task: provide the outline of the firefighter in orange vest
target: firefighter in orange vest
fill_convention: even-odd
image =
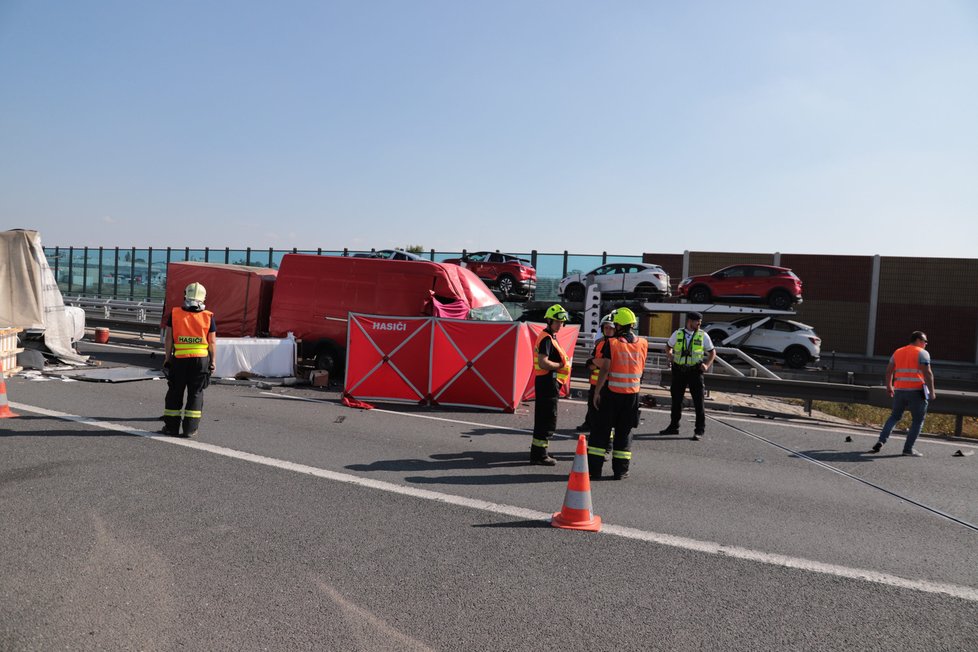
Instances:
[[[622,480],[628,477],[631,458],[631,431],[637,424],[639,395],[642,377],[648,353],[648,342],[632,332],[638,321],[633,311],[627,308],[620,308],[612,312],[612,320],[615,325],[615,336],[600,341],[594,357],[599,370],[595,391],[594,404],[598,411],[597,422],[590,435],[588,445],[588,466],[591,479],[599,480],[607,449],[612,446],[612,471],[615,480]],[[612,428],[615,437],[611,443]]]
[[[206,310],[203,302],[206,296],[206,289],[199,283],[191,283],[185,290],[185,299],[182,307],[174,307],[168,320],[164,338],[165,348],[164,366],[168,369],[168,389],[165,399],[163,434],[178,437],[191,437],[196,436],[202,413],[203,393],[215,368],[215,353],[216,327],[212,312]]]
[[[921,457],[923,455],[914,449],[914,444],[921,431],[930,400],[936,398],[934,375],[930,365],[930,356],[926,349],[928,342],[927,335],[921,331],[916,331],[912,334],[910,344],[896,350],[889,361],[885,374],[888,392],[893,399],[891,414],[880,432],[879,439],[872,448],[872,453],[878,453],[887,441],[892,430],[902,418],[905,410],[910,409],[912,421],[901,453],[905,456]]]
[[[546,326],[538,336],[534,348],[535,400],[534,428],[530,454],[530,463],[536,465],[554,466],[557,461],[548,454],[549,441],[556,428],[558,399],[560,390],[570,380],[571,361],[561,347],[556,336],[562,326],[568,319],[568,313],[560,304],[553,304],[545,313]]]
[[[595,388],[600,370],[594,362],[594,357],[599,343],[604,339],[612,337],[615,332],[615,326],[613,322],[613,314],[609,313],[602,318],[600,324],[601,332],[595,341],[591,356],[586,363],[586,368],[589,373],[589,382],[588,401],[586,415],[583,423],[576,430],[586,432],[590,432],[596,422],[597,415],[597,411],[593,404],[593,400],[595,395]]]

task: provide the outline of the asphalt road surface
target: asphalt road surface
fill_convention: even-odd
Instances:
[[[547,518],[562,506],[584,405],[562,401],[554,469],[527,465],[533,404],[524,404],[514,415],[384,405],[368,412],[343,407],[335,390],[214,385],[207,390],[200,436],[191,442],[157,435],[165,385],[161,380],[117,383],[33,381],[18,377],[6,383],[15,418],[0,420],[0,650],[928,650],[978,650],[978,456],[951,457],[976,446],[936,440],[919,442],[924,458],[903,458],[896,438],[878,455],[869,455],[873,433],[722,414],[710,414],[706,440],[693,443],[688,421],[681,436],[658,436],[669,417],[662,411],[644,409],[629,480],[592,482],[592,503],[604,526],[599,534],[551,528]],[[125,355],[129,361],[152,367],[149,353],[92,347],[103,360]]]

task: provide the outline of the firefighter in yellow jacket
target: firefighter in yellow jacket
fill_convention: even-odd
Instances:
[[[534,348],[535,397],[534,428],[530,454],[530,463],[536,465],[554,466],[557,461],[548,454],[549,441],[556,428],[558,400],[560,389],[570,379],[571,361],[559,344],[556,335],[568,318],[568,313],[560,304],[553,304],[545,313],[546,326],[538,336]]]
[[[191,283],[185,290],[185,299],[182,307],[174,307],[168,320],[164,338],[165,352],[164,366],[168,369],[168,389],[165,399],[163,434],[179,437],[192,437],[196,435],[202,414],[203,392],[215,368],[216,325],[211,312],[205,309],[206,289],[199,283]]]
[[[597,410],[597,422],[591,432],[588,443],[588,466],[591,479],[599,480],[608,448],[612,446],[612,471],[615,480],[622,480],[628,477],[632,453],[630,449],[632,440],[631,431],[637,424],[639,395],[642,377],[648,353],[648,341],[632,332],[638,320],[629,308],[620,308],[612,312],[612,320],[615,325],[615,335],[601,341],[596,349],[594,359],[599,371],[595,392],[594,403]],[[614,429],[614,440],[610,440]]]

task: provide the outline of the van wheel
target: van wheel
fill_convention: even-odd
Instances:
[[[507,274],[505,274],[500,276],[497,282],[497,286],[500,292],[507,296],[511,295],[515,292],[516,284],[514,278]]]
[[[338,352],[334,346],[330,345],[322,345],[317,352],[315,360],[316,369],[328,371],[332,378],[337,372],[339,368],[340,357]]]
[[[777,290],[769,294],[768,301],[771,308],[779,310],[787,310],[791,308],[792,302],[791,297],[785,290]]]
[[[570,302],[579,302],[584,300],[585,290],[584,286],[578,283],[570,284],[565,290],[564,295],[565,299]]]
[[[785,352],[785,362],[787,366],[793,369],[800,369],[804,368],[811,358],[807,350],[800,346],[791,346]]]

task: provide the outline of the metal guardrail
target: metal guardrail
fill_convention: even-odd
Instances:
[[[86,323],[99,324],[121,329],[139,332],[140,334],[159,331],[163,313],[163,302],[123,300],[77,296],[64,298],[65,304],[82,308],[86,314]]]
[[[722,392],[804,400],[808,402],[816,400],[840,403],[850,403],[890,408],[893,402],[885,387],[783,379],[768,370],[760,363],[738,349],[727,347],[716,347],[719,353],[735,355],[757,372],[758,376],[748,376],[717,356],[715,364],[727,373],[710,372],[706,375],[705,382],[708,389]],[[948,414],[956,417],[955,434],[961,435],[963,417],[978,417],[978,393],[946,390],[939,390],[937,399],[930,402],[928,412],[934,414]],[[645,367],[646,376],[643,384],[668,386],[671,382],[671,369],[663,356],[650,354]],[[586,334],[579,337],[574,359],[574,363],[583,364],[593,349],[594,335]],[[650,351],[664,351],[666,339],[647,337]]]
[[[668,338],[645,337],[649,344],[650,354],[646,360],[645,372],[663,371],[668,370],[670,366],[665,356],[665,350]],[[715,348],[718,353],[735,357],[752,369],[757,376],[777,380],[781,379],[761,363],[744,352],[736,348],[719,346]],[[579,335],[573,363],[582,364],[589,358],[594,346],[596,335],[588,333]],[[718,356],[715,360],[715,364],[722,368],[728,375],[739,377],[748,377],[743,372]]]

